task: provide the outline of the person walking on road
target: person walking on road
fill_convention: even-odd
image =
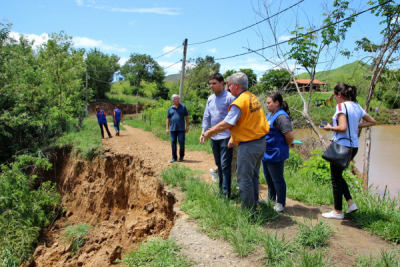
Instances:
[[[336,107],[336,111],[332,118],[333,120],[333,125],[328,123],[323,129],[327,131],[334,131],[332,141],[340,145],[353,148],[352,154],[350,160],[354,158],[358,151],[359,142],[358,139],[358,129],[372,126],[376,124],[375,119],[364,111],[361,106],[356,103],[356,87],[347,85],[348,84],[340,83],[334,88],[334,98],[338,104]],[[358,210],[357,206],[353,201],[347,184],[343,177],[343,173],[344,169],[331,163],[330,162],[331,178],[333,188],[334,204],[334,210],[330,212],[321,214],[324,217],[330,219],[344,219],[344,215],[342,211],[342,207],[343,195],[347,201],[348,207],[345,213],[351,213]],[[359,123],[359,122],[361,118],[365,122]]]
[[[266,148],[262,162],[263,171],[268,187],[268,198],[263,201],[268,201],[270,199],[275,202],[274,211],[283,212],[286,202],[286,185],[284,177],[284,163],[289,157],[289,148],[293,144],[294,136],[291,124],[289,108],[287,104],[279,93],[272,93],[267,98],[266,105],[269,113],[266,118],[268,121],[270,128],[269,132],[266,136]]]
[[[123,123],[123,117],[122,112],[119,108],[119,105],[115,105],[115,109],[113,111],[113,115],[114,127],[116,131],[116,136],[119,136],[120,134],[120,123]]]
[[[209,82],[210,89],[215,93],[208,98],[203,116],[202,127],[202,133],[199,139],[201,144],[204,144],[205,140],[204,134],[209,128],[211,123],[212,127],[223,121],[228,113],[229,106],[231,105],[235,98],[229,92],[224,89],[224,77],[219,73],[210,75]],[[224,195],[225,197],[230,198],[231,194],[231,167],[233,148],[233,143],[229,143],[231,135],[228,129],[211,137],[211,145],[213,152],[215,163],[218,169],[219,185],[220,193]]]
[[[188,112],[186,106],[180,103],[180,98],[178,94],[174,94],[171,98],[173,105],[169,107],[167,115],[166,124],[166,134],[171,136],[172,158],[171,163],[176,162],[177,160],[177,139],[179,142],[180,149],[179,152],[180,156],[178,161],[182,162],[184,158],[185,150],[185,133],[189,133],[189,121]],[[185,125],[185,120],[186,122],[186,128]]]
[[[102,137],[104,140],[104,134],[103,127],[105,128],[110,139],[112,136],[108,128],[106,116],[106,114],[104,110],[100,110],[100,107],[98,106],[96,106],[96,114],[98,121],[99,126],[100,126]]]
[[[234,101],[229,108],[229,112],[225,119],[204,133],[204,137],[207,139],[216,134],[223,132],[228,128],[232,136],[232,141],[239,146],[237,166],[237,176],[240,194],[242,202],[242,208],[249,208],[254,212],[257,206],[259,195],[259,172],[261,161],[265,151],[266,146],[265,137],[269,131],[269,126],[259,101],[256,96],[248,91],[248,77],[242,71],[231,75],[231,82],[229,88],[231,91],[232,95],[236,97]]]

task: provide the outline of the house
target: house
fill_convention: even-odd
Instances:
[[[297,79],[296,81],[301,92],[308,92],[310,89],[310,85],[311,79]],[[327,83],[325,83],[316,79],[314,79],[313,82],[313,91],[317,91],[326,90],[326,87]],[[293,81],[291,81],[290,84],[290,88],[292,89],[296,89]]]

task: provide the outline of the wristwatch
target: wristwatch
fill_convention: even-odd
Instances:
[[[200,136],[205,136],[205,132],[204,132],[200,134],[202,135]]]

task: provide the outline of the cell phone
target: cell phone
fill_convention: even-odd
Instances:
[[[322,120],[321,125],[325,125],[325,127],[328,123],[329,122],[323,121]]]
[[[320,128],[323,128],[327,125],[322,124],[319,125]]]

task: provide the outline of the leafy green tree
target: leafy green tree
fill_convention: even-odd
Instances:
[[[241,69],[238,71],[245,73],[247,75],[248,79],[248,86],[249,88],[247,89],[250,89],[255,85],[257,84],[257,76],[252,69]]]
[[[235,70],[233,69],[231,70],[227,70],[223,75],[224,79],[225,79],[238,71]]]
[[[163,69],[151,56],[144,54],[131,54],[129,60],[123,65],[121,69],[121,73],[124,77],[130,81],[131,86],[134,86],[136,89],[135,93],[138,93],[143,96],[145,94],[139,90],[141,82],[144,81],[150,83],[154,82],[162,85],[165,77],[165,73]]]
[[[206,99],[210,95],[209,84],[208,86],[210,74],[211,75],[220,71],[220,64],[215,62],[214,57],[208,56],[204,58],[199,57],[195,59],[189,59],[187,65],[186,74],[188,78],[188,85],[184,97],[186,97],[190,91],[196,91],[196,94],[202,98]]]
[[[281,69],[272,69],[268,71],[262,76],[260,80],[263,85],[264,91],[271,90],[279,89],[287,85],[290,81],[290,74],[287,70]]]
[[[88,74],[90,78],[88,80],[88,86],[94,94],[94,97],[98,99],[105,98],[105,93],[110,92],[111,88],[111,83],[113,80],[113,76],[115,72],[119,70],[120,66],[118,62],[120,58],[116,55],[109,55],[102,52],[99,49],[95,48],[94,49],[90,49],[86,56],[85,62],[88,70]],[[86,74],[83,79],[85,83],[86,80]]]

